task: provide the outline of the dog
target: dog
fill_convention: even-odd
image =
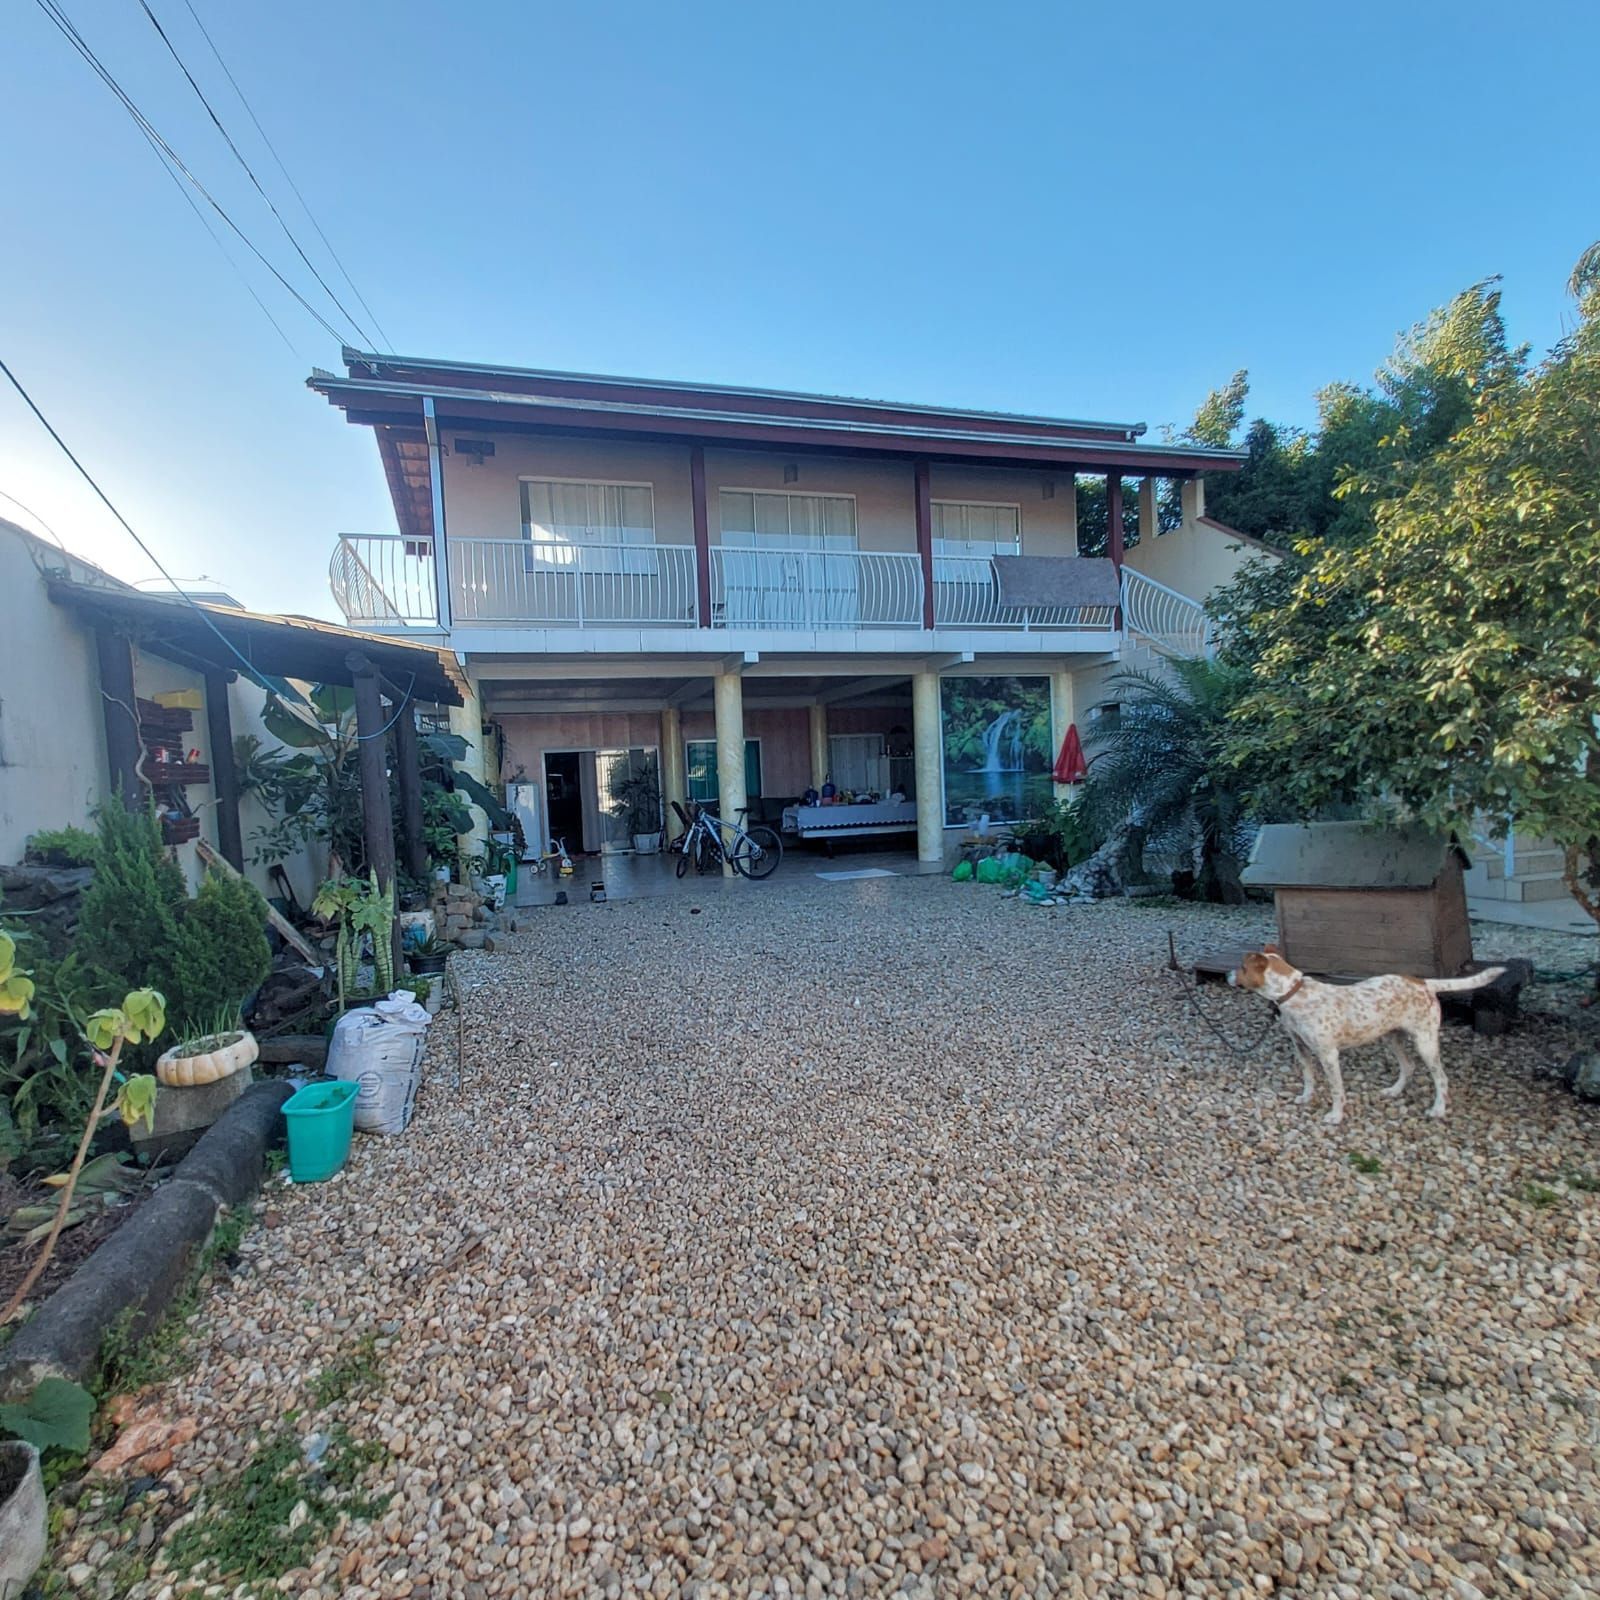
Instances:
[[[1274,944],[1247,954],[1227,978],[1231,986],[1261,993],[1275,1005],[1302,1068],[1303,1086],[1299,1104],[1310,1104],[1314,1094],[1313,1058],[1320,1063],[1328,1082],[1333,1105],[1322,1121],[1331,1126],[1341,1122],[1345,1103],[1339,1051],[1385,1039],[1400,1071],[1396,1081],[1380,1092],[1389,1099],[1404,1093],[1413,1071],[1412,1057],[1402,1048],[1398,1034],[1408,1034],[1414,1051],[1430,1069],[1435,1092],[1428,1116],[1441,1119],[1447,1112],[1447,1087],[1439,1049],[1441,1013],[1437,994],[1470,990],[1490,984],[1505,968],[1495,967],[1465,978],[1435,980],[1388,974],[1345,986],[1313,980],[1287,962]]]

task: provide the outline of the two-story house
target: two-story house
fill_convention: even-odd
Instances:
[[[921,860],[942,860],[947,827],[1033,803],[1069,725],[1089,712],[1110,668],[1142,651],[1191,654],[1205,647],[1201,601],[1246,555],[1238,536],[1205,519],[1203,474],[1237,469],[1240,454],[1149,440],[1144,424],[1059,419],[731,387],[484,366],[345,351],[346,376],[315,372],[309,385],[377,438],[399,532],[342,537],[330,567],[334,596],[351,625],[441,640],[458,653],[479,700],[478,715],[499,731],[488,777],[523,780],[544,802],[538,830],[590,849],[626,841],[606,805],[618,773],[655,769],[665,800],[715,799],[726,817],[757,801],[768,814],[810,788],[905,794]],[[1110,530],[1104,556],[1079,555],[1076,480],[1104,477]],[[1158,485],[1178,484],[1179,525],[1158,533]],[[1138,507],[1138,543],[1124,550],[1124,496]]]

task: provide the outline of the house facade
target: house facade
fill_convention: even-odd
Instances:
[[[564,836],[572,849],[627,845],[612,793],[632,772],[656,771],[665,801],[702,799],[775,822],[810,789],[904,798],[894,815],[925,861],[943,860],[947,831],[1036,804],[1068,726],[1089,715],[1119,662],[1204,649],[1204,595],[1250,555],[1247,542],[1204,517],[1204,475],[1238,468],[1240,453],[1149,441],[1143,424],[1043,418],[727,387],[482,366],[345,351],[345,374],[316,372],[308,382],[352,423],[372,428],[394,503],[398,532],[341,536],[329,567],[334,597],[351,626],[443,643],[458,654],[494,738],[488,770],[530,797],[530,837]],[[1086,476],[1105,480],[1104,554],[1080,555],[1076,483]]]

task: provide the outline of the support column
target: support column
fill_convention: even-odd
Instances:
[[[130,811],[142,809],[148,800],[140,772],[143,749],[139,730],[132,648],[129,640],[104,626],[95,630],[110,785]]]
[[[378,671],[365,656],[353,652],[347,659],[352,670],[361,790],[363,831],[368,867],[375,872],[380,889],[393,887],[396,867],[386,749],[384,704],[381,695]],[[391,933],[396,974],[403,970],[399,922],[396,917]]]
[[[826,704],[815,702],[808,709],[811,786],[820,791],[827,778],[830,763],[828,733],[828,716]]]
[[[942,742],[939,674],[929,671],[919,671],[912,676],[912,696],[917,844],[919,862],[942,864],[944,859],[944,816],[942,778]]]
[[[237,772],[234,761],[228,686],[236,674],[224,671],[208,671],[203,679],[213,790],[216,801],[216,825],[219,854],[237,871],[242,872],[244,867]]]
[[[1076,473],[1069,473],[1065,475],[1064,486],[1066,521],[1066,553],[1074,555],[1078,553],[1078,517],[1076,487]],[[1058,496],[1063,492],[1063,488],[1058,488]]]
[[[1139,539],[1142,544],[1147,544],[1156,538],[1159,530],[1157,504],[1157,479],[1152,476],[1147,476],[1140,481],[1138,496],[1138,519]]]
[[[935,596],[931,517],[930,465],[926,460],[917,460],[914,469],[914,503],[917,550],[919,555],[923,593],[922,623],[923,629],[932,630],[935,624]]]
[[[1183,522],[1187,524],[1204,517],[1206,513],[1205,486],[1203,477],[1195,477],[1182,481],[1180,488],[1181,511]]]
[[[452,596],[442,470],[442,453],[433,398],[426,395],[422,401],[429,460],[432,522],[432,546],[435,578],[436,616],[440,629],[448,633],[452,626]]]
[[[710,628],[712,623],[711,579],[704,447],[697,445],[690,449],[690,472],[693,538],[695,553],[698,627]]]
[[[1123,503],[1123,483],[1119,473],[1111,472],[1106,475],[1107,537],[1107,554],[1120,569],[1124,556]]]
[[[738,823],[740,810],[747,804],[745,777],[745,739],[742,704],[742,678],[739,674],[722,672],[715,675],[713,682],[713,696],[719,791],[720,816],[725,821]],[[724,862],[724,876],[734,876],[732,866]]]
[[[399,691],[393,691],[399,708],[395,715],[395,769],[401,804],[403,858],[407,872],[412,878],[425,879],[428,874],[429,863],[423,833],[423,813],[421,760],[414,704],[408,700],[401,706]]]
[[[1052,765],[1058,755],[1068,730],[1076,720],[1073,674],[1068,670],[1052,671],[1050,682],[1052,739],[1051,754]],[[1053,787],[1055,799],[1059,802],[1070,798],[1073,786],[1056,783]]]
[[[661,768],[662,793],[666,809],[666,826],[670,837],[682,827],[672,807],[674,802],[686,807],[687,789],[684,746],[681,728],[681,713],[675,705],[662,708],[660,719]]]

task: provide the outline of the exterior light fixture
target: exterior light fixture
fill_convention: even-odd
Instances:
[[[783,482],[788,485],[798,481],[799,473],[797,464],[789,463],[784,466],[783,473]]]

